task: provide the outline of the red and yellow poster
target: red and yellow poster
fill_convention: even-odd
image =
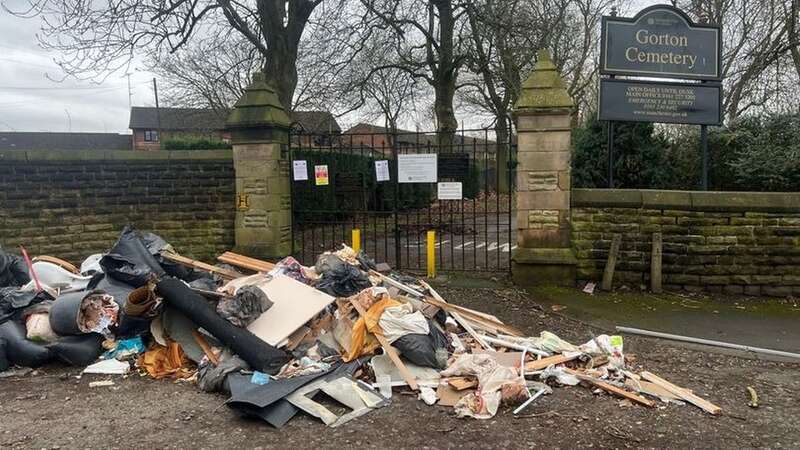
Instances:
[[[315,181],[317,186],[327,186],[329,183],[328,165],[315,165]]]

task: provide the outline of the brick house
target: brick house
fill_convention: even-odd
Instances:
[[[133,132],[132,145],[133,150],[157,150],[161,148],[161,143],[171,139],[206,139],[226,142],[230,142],[230,133],[225,130],[225,121],[230,111],[199,108],[158,108],[152,107],[131,107],[129,126]],[[329,111],[296,111],[290,115],[293,121],[299,123],[308,134],[339,134],[341,130],[334,116]],[[314,143],[310,141],[306,145]]]
[[[391,153],[391,134],[387,128],[365,123],[358,123],[342,133],[341,138],[342,144],[346,146],[363,146],[367,148],[372,148],[385,154]],[[396,131],[396,142],[399,150],[410,149],[423,149],[437,146],[437,138],[435,133],[423,133],[400,129]],[[494,153],[495,141],[456,134],[453,148],[445,152],[458,152],[462,151],[480,154],[484,152]]]

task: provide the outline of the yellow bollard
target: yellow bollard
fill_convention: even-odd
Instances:
[[[432,230],[427,232],[427,278],[436,278],[435,250],[435,242],[436,240],[435,231]]]
[[[356,253],[360,252],[361,244],[360,229],[352,229],[351,234],[351,246]]]

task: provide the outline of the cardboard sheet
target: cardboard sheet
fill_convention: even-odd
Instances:
[[[286,341],[291,334],[319,313],[328,305],[333,302],[335,298],[291,278],[282,275],[278,275],[271,278],[266,275],[249,277],[254,285],[265,291],[269,299],[273,302],[273,306],[247,327],[250,332],[271,345],[278,346]]]

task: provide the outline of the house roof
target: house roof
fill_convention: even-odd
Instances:
[[[436,134],[410,131],[409,130],[397,129],[397,142],[411,144],[420,144],[425,145],[434,143],[436,140]],[[358,123],[342,133],[345,134],[357,135],[362,134],[386,134],[389,128],[365,123]],[[455,144],[470,146],[474,144],[479,146],[484,145],[494,144],[494,140],[489,140],[467,136],[456,133],[455,140]]]
[[[0,150],[42,150],[132,150],[132,135],[109,133],[53,132],[0,132]]]
[[[158,108],[160,112],[154,107],[131,107],[129,127],[133,129],[156,129],[180,131],[213,131],[225,129],[225,122],[230,112],[228,109],[220,110],[197,108]],[[334,116],[328,111],[296,111],[290,114],[292,121],[302,124],[307,133],[340,133],[341,129]],[[159,113],[161,124],[159,128]]]

